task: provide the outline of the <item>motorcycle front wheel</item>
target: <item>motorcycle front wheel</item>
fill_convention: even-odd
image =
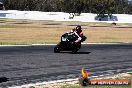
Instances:
[[[55,46],[54,49],[54,53],[60,53],[60,48],[57,46]]]

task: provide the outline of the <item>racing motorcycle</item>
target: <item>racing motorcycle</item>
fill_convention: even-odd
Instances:
[[[80,42],[76,43],[73,41],[76,41],[78,39],[78,35],[77,37],[74,32],[68,32],[70,33],[66,33],[61,36],[61,42],[58,43],[54,48],[54,53],[60,53],[60,51],[72,51],[72,53],[77,53],[77,52],[81,47],[81,42],[85,41],[87,38],[85,36],[81,36],[81,38],[82,38]]]

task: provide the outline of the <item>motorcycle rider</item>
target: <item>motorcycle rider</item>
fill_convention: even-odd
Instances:
[[[72,32],[79,38],[75,41],[73,42],[77,43],[80,42],[82,40],[83,34],[82,29],[80,25],[76,26],[78,27],[72,29],[71,32]]]
[[[81,26],[77,26],[77,27],[73,29],[69,32],[64,33],[61,37],[61,42],[57,44],[58,45],[54,48],[54,52],[57,53],[59,53],[61,51],[72,51],[72,53],[76,53],[81,47],[81,42],[85,41],[86,39],[87,38],[83,35]]]

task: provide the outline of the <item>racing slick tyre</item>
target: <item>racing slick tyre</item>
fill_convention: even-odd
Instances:
[[[76,50],[72,50],[72,54],[76,54],[78,50],[74,49]]]
[[[76,54],[79,49],[81,48],[81,44],[74,43],[72,51],[72,54]]]
[[[76,54],[79,49],[80,48],[75,48],[72,50],[72,54]]]

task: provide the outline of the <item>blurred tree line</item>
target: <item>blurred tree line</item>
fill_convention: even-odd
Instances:
[[[79,14],[83,12],[90,13],[105,14],[105,13],[110,14],[121,14],[123,13],[128,14],[132,14],[132,3],[129,3],[128,0],[4,0],[4,4],[6,9],[9,10],[20,10],[24,11],[22,10],[35,11],[43,11],[47,12],[51,11],[56,12],[64,12],[73,13],[77,13]]]

